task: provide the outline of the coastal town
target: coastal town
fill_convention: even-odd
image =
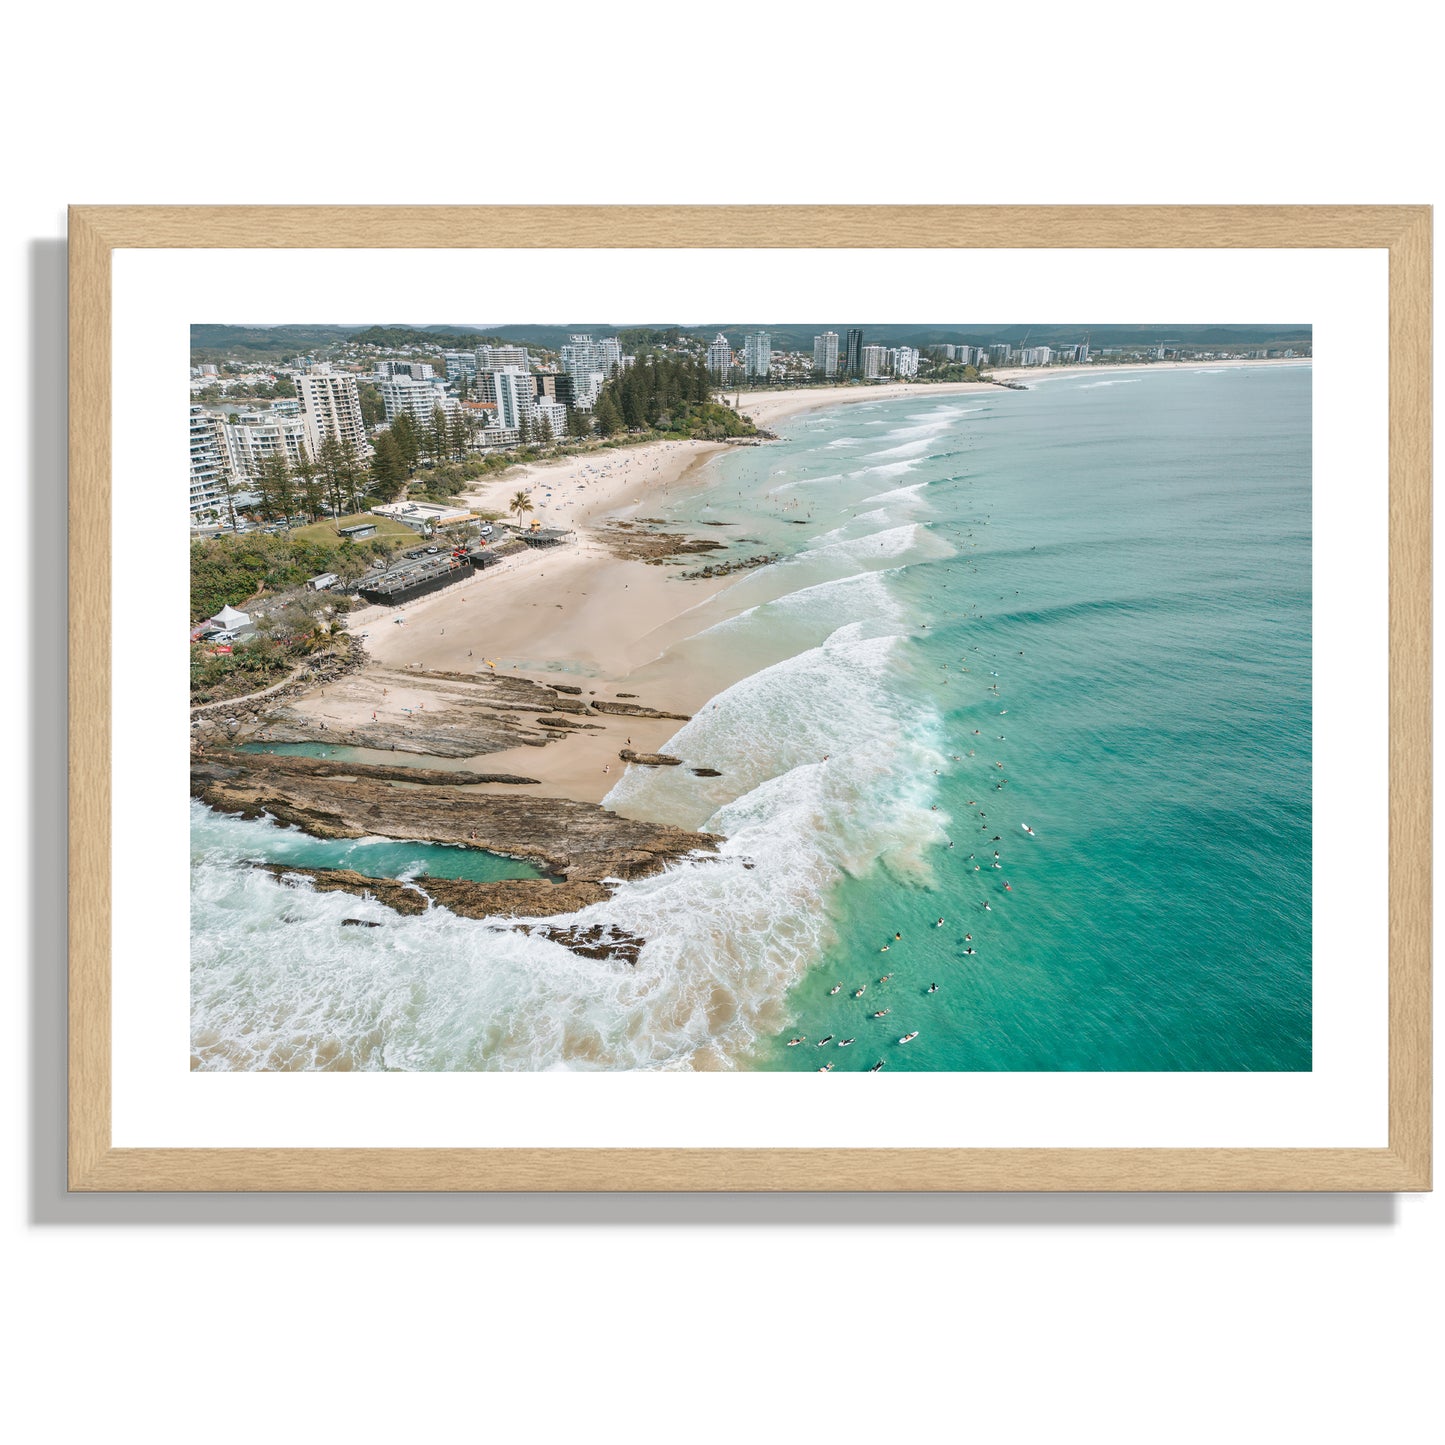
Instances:
[[[325,339],[298,354],[278,335],[261,365],[243,328],[195,328],[191,388],[191,794],[214,814],[279,823],[320,841],[377,838],[476,852],[497,861],[501,877],[395,876],[358,867],[253,860],[277,887],[341,893],[405,916],[436,908],[549,937],[582,957],[635,966],[646,937],[618,926],[551,922],[684,861],[718,859],[728,839],[702,826],[730,781],[687,726],[753,663],[699,666],[684,644],[703,627],[745,611],[730,589],[784,558],[778,537],[807,537],[813,514],[804,497],[762,494],[767,526],[687,506],[716,479],[713,458],[782,440],[818,410],[921,397],[932,407],[985,396],[1000,405],[1054,375],[1293,364],[1309,354],[1308,336],[1275,344],[1061,342],[882,344],[857,327],[816,332],[807,346],[767,331],[692,335],[675,329],[565,333],[554,347],[496,336],[463,348],[460,333],[377,327]],[[614,791],[629,771],[669,773],[681,800],[665,820]],[[378,926],[365,909],[341,922]]]

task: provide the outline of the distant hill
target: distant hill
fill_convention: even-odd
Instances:
[[[811,350],[814,336],[831,329],[842,338],[855,323],[715,323],[685,327],[672,323],[575,323],[564,325],[520,324],[252,325],[196,324],[191,327],[192,362],[228,355],[278,360],[304,352],[323,351],[350,339],[384,346],[465,349],[487,342],[529,345],[555,351],[575,332],[611,337],[622,331],[669,332],[709,343],[720,330],[737,346],[748,331],[768,330],[774,350]],[[1154,324],[891,324],[860,324],[866,344],[923,347],[942,344],[991,345],[997,343],[1061,346],[1089,338],[1091,347],[1142,346],[1166,341],[1232,347],[1309,344],[1313,333],[1309,324],[1197,324],[1170,322]]]
[[[191,349],[193,361],[221,355],[244,355],[276,358],[328,347],[346,339],[362,327],[334,325],[287,325],[267,326],[220,324],[193,324],[191,328]]]

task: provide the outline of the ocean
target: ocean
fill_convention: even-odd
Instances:
[[[701,630],[652,666],[731,679],[664,748],[722,776],[700,780],[683,769],[627,769],[606,801],[618,810],[726,835],[722,856],[626,885],[576,920],[613,923],[651,939],[636,967],[581,959],[555,944],[436,910],[408,920],[355,897],[285,888],[244,865],[252,857],[313,861],[278,849],[390,847],[376,871],[440,872],[452,850],[395,844],[318,845],[272,825],[193,812],[193,1052],[200,1067],[470,1069],[774,1069],[1077,1070],[1308,1070],[1311,1060],[1311,372],[1308,365],[1052,375],[1029,390],[890,398],[803,414],[780,424],[787,441],[725,453],[657,515],[729,540],[729,554],[782,553],[697,610]],[[377,929],[337,927],[344,916],[385,922]]]

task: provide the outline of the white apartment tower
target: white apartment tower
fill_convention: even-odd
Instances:
[[[227,443],[225,424],[220,416],[197,405],[190,408],[190,512],[193,517],[208,513],[220,514],[225,508],[228,488],[235,479]]]
[[[531,367],[531,358],[528,350],[522,347],[481,345],[475,351],[476,370],[495,370],[505,367],[515,367],[526,373]]]
[[[893,371],[895,376],[902,378],[911,378],[917,376],[920,354],[918,349],[900,345],[893,353]]]
[[[707,349],[707,364],[710,374],[725,380],[732,364],[732,349],[725,335],[721,331]]]
[[[509,366],[488,370],[478,375],[483,384],[483,400],[492,400],[497,408],[497,424],[505,428],[520,428],[524,417],[529,425],[536,415],[535,398],[535,383],[532,377],[517,367]]]
[[[329,438],[342,443],[351,443],[361,454],[369,451],[355,376],[332,372],[324,364],[297,375],[295,381],[302,417],[306,425],[312,456],[319,456],[322,445]]]
[[[813,370],[827,378],[837,375],[839,338],[837,333],[829,331],[815,337]]]
[[[862,375],[865,379],[876,379],[888,373],[889,348],[876,345],[862,346],[860,360]]]
[[[590,334],[573,334],[560,350],[562,368],[572,379],[572,405],[585,410],[591,408],[605,382],[615,368],[624,365],[620,343],[615,337],[594,341]]]
[[[765,380],[769,377],[771,368],[771,356],[770,335],[765,332],[749,334],[745,339],[744,348],[744,371],[748,378],[760,378]]]
[[[226,425],[225,429],[234,475],[239,478],[255,479],[260,476],[266,463],[275,456],[282,455],[293,468],[309,450],[306,425],[302,417],[274,412],[251,412],[242,412],[237,422]]]
[[[378,382],[388,424],[403,412],[409,414],[416,423],[431,426],[434,412],[439,407],[450,416],[458,407],[456,399],[448,394],[443,382],[418,380],[402,376]]]

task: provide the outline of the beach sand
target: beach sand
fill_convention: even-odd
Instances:
[[[707,482],[706,463],[728,448],[718,442],[658,442],[591,452],[515,470],[468,493],[470,505],[502,514],[518,490],[529,494],[537,521],[571,529],[572,539],[558,547],[525,551],[441,592],[396,608],[371,607],[349,614],[350,631],[365,634],[369,655],[383,667],[464,673],[494,670],[581,687],[584,699],[619,700],[620,693],[649,708],[680,713],[693,712],[736,677],[707,677],[655,663],[667,649],[718,618],[717,608],[698,611],[740,577],[682,580],[681,568],[620,559],[598,537],[599,526],[615,518],[646,517],[659,502],[670,502]],[[598,802],[622,775],[621,748],[658,753],[682,724],[676,720],[593,716],[597,731],[579,731],[544,748],[524,746],[444,765],[539,778],[536,793]],[[739,410],[763,429],[775,430],[797,415],[822,408],[910,396],[925,404],[949,395],[1009,395],[987,382],[894,383],[742,393]],[[306,699],[302,709],[342,726],[369,717],[369,708],[408,706],[400,692],[381,698],[339,688]],[[1141,366],[1000,370],[998,379],[1035,383],[1084,371],[1102,375],[1177,365],[1155,363]],[[1230,363],[1179,363],[1189,369]]]
[[[529,492],[543,524],[569,526],[574,536],[563,545],[515,554],[464,582],[398,608],[367,607],[348,615],[352,634],[366,633],[366,651],[380,666],[465,673],[493,670],[582,687],[584,699],[618,700],[632,673],[694,630],[687,614],[737,579],[681,579],[681,568],[620,559],[595,535],[598,523],[620,516],[648,513],[648,504],[672,500],[699,479],[699,467],[726,447],[719,443],[665,442],[598,452],[516,470],[468,495],[472,506],[501,512],[518,490]],[[587,718],[601,730],[579,731],[542,749],[525,746],[468,760],[464,766],[490,772],[511,772],[541,780],[529,793],[599,802],[625,768],[617,753],[629,743],[638,752],[657,752],[682,724],[676,720],[610,716]],[[308,697],[302,709],[339,725],[361,722],[377,706],[408,706],[401,694],[340,701],[338,688]],[[679,701],[653,688],[631,701],[657,710],[682,711]],[[705,680],[694,679],[689,694],[707,696]]]

